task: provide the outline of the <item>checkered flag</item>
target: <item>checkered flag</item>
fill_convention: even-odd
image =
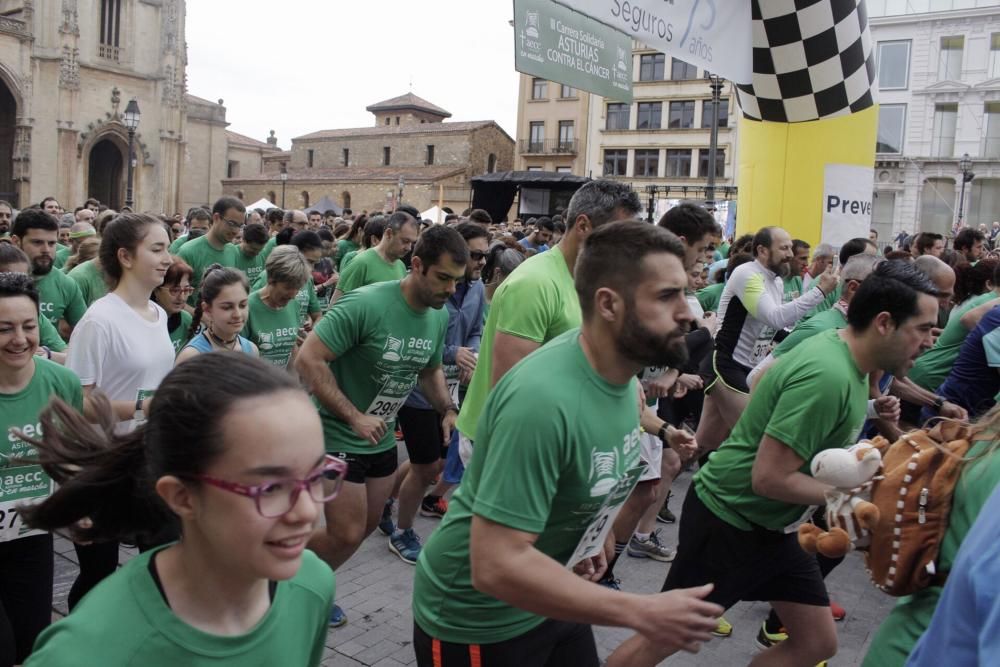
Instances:
[[[752,0],[753,46],[753,84],[737,85],[738,98],[744,114],[749,119],[787,123],[809,121],[854,113],[875,105],[875,86],[876,74],[873,49],[864,0]]]

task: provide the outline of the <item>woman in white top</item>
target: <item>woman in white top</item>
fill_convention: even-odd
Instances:
[[[113,415],[118,421],[116,431],[123,434],[136,428],[136,418],[142,421],[149,398],[173,367],[174,351],[169,335],[165,310],[149,299],[152,291],[161,284],[172,262],[167,231],[163,223],[152,216],[128,213],[119,215],[106,226],[102,235],[99,259],[111,292],[93,303],[73,331],[66,366],[79,376],[87,399],[96,388],[110,399]],[[71,607],[91,588],[116,568],[118,552],[116,543],[97,543],[77,548],[82,571],[71,591],[69,600]],[[85,414],[93,421],[97,421],[89,402],[85,400]]]

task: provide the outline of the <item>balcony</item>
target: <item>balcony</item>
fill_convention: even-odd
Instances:
[[[120,47],[107,44],[99,44],[99,50],[98,54],[100,58],[114,62],[120,62],[120,57],[122,49]]]
[[[577,140],[546,140],[540,141],[520,140],[520,153],[526,155],[530,154],[537,155],[575,155],[578,151],[577,144]]]

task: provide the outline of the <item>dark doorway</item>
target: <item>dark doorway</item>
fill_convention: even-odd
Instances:
[[[0,199],[11,202],[16,208],[19,204],[13,178],[13,155],[16,127],[16,103],[15,99],[6,85],[0,80]]]
[[[88,178],[88,191],[87,196],[95,198],[103,204],[118,211],[123,204],[122,197],[123,165],[123,157],[122,152],[114,142],[109,139],[104,139],[95,144],[90,152]]]

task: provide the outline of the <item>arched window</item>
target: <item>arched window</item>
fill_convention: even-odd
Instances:
[[[310,197],[308,191],[302,191],[300,195],[303,203],[303,207],[310,207]]]
[[[236,197],[241,200],[245,200],[245,195],[243,190],[237,190],[235,194]]]
[[[487,173],[494,173],[496,166],[496,162],[497,160],[496,155],[491,153],[488,157],[487,169]]]
[[[272,204],[276,204],[276,193],[273,191],[268,191],[267,196],[267,198]]]
[[[351,195],[349,191],[342,191],[342,207],[346,209],[351,207]]]

